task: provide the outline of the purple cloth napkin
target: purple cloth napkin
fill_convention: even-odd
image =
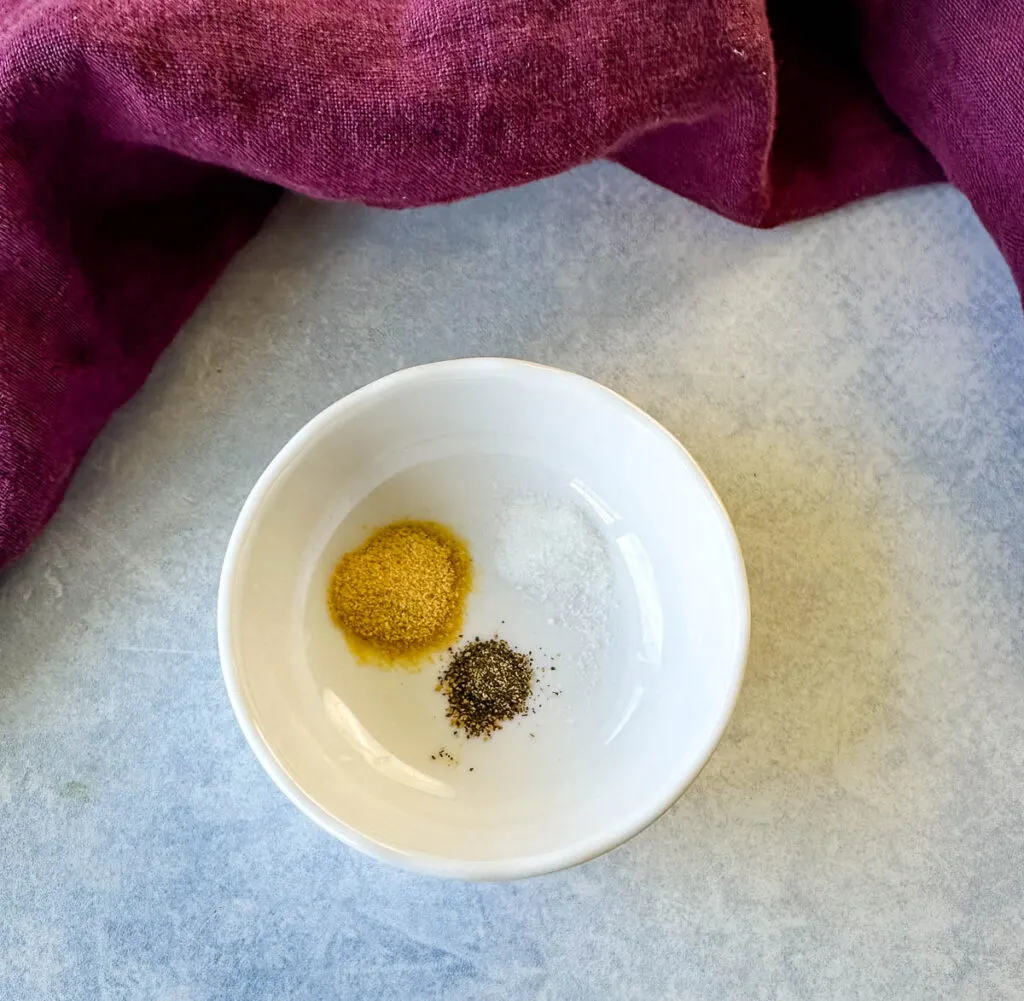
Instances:
[[[0,0],[0,565],[22,553],[55,509],[78,462],[110,414],[136,391],[159,354],[234,253],[256,231],[282,187],[316,196],[400,207],[452,200],[550,175],[596,157],[610,157],[666,187],[746,224],[771,226],[893,188],[947,178],[964,191],[1024,284],[1024,0],[860,0],[856,2],[729,0],[85,0]]]

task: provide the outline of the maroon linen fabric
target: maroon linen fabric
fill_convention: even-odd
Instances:
[[[658,183],[741,222],[765,227],[833,208],[855,198],[946,177],[966,192],[1021,283],[1024,278],[1024,0],[862,0],[858,2],[707,0],[0,0],[0,565],[23,552],[54,510],[77,463],[112,412],[139,387],[158,355],[234,253],[256,230],[283,187],[312,195],[398,208],[447,201],[547,176],[594,158],[610,157]]]

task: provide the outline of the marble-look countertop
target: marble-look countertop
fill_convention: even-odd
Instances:
[[[947,187],[915,190],[767,234],[739,228],[612,165],[596,165],[543,183],[453,206],[397,214],[290,199],[226,274],[134,401],[114,418],[82,467],[62,509],[29,555],[0,578],[0,999],[200,1001],[363,999],[367,1001],[857,999],[1021,1001],[1024,982],[1024,320],[1008,270],[963,198]],[[621,850],[572,871],[516,884],[459,885],[392,871],[335,843],[284,799],[250,753],[230,712],[216,653],[214,603],[222,553],[241,502],[266,462],[306,419],[343,394],[400,366],[482,353],[530,358],[585,373],[624,393],[676,432],[718,486],[743,543],[752,592],[753,634],[747,680],[724,743],[670,814]]]

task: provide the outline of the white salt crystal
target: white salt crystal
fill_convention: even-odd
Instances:
[[[549,614],[557,623],[574,628],[598,646],[606,640],[613,599],[613,571],[606,542],[581,508],[570,502],[533,494],[524,494],[511,499],[502,512],[499,525],[496,558],[498,572],[505,581],[544,605]]]

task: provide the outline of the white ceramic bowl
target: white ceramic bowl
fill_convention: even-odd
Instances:
[[[613,392],[576,375],[517,361],[473,358],[400,371],[351,394],[317,416],[293,437],[264,472],[243,507],[228,546],[219,590],[218,633],[224,677],[235,714],[255,755],[279,787],[304,813],[342,841],[368,854],[418,872],[468,879],[512,879],[569,867],[617,846],[647,826],[672,804],[702,768],[723,732],[740,688],[748,641],[749,607],[742,557],[726,512],[694,461],[665,429]],[[466,632],[501,635],[562,665],[555,698],[549,683],[532,716],[512,722],[487,741],[453,736],[436,683],[438,665],[413,673],[358,664],[327,613],[325,596],[333,565],[374,528],[400,517],[441,521],[468,541],[476,577],[467,608]],[[551,496],[579,507],[606,542],[615,582],[615,613],[601,645],[588,644],[499,577],[492,557],[501,506],[522,493]]]

